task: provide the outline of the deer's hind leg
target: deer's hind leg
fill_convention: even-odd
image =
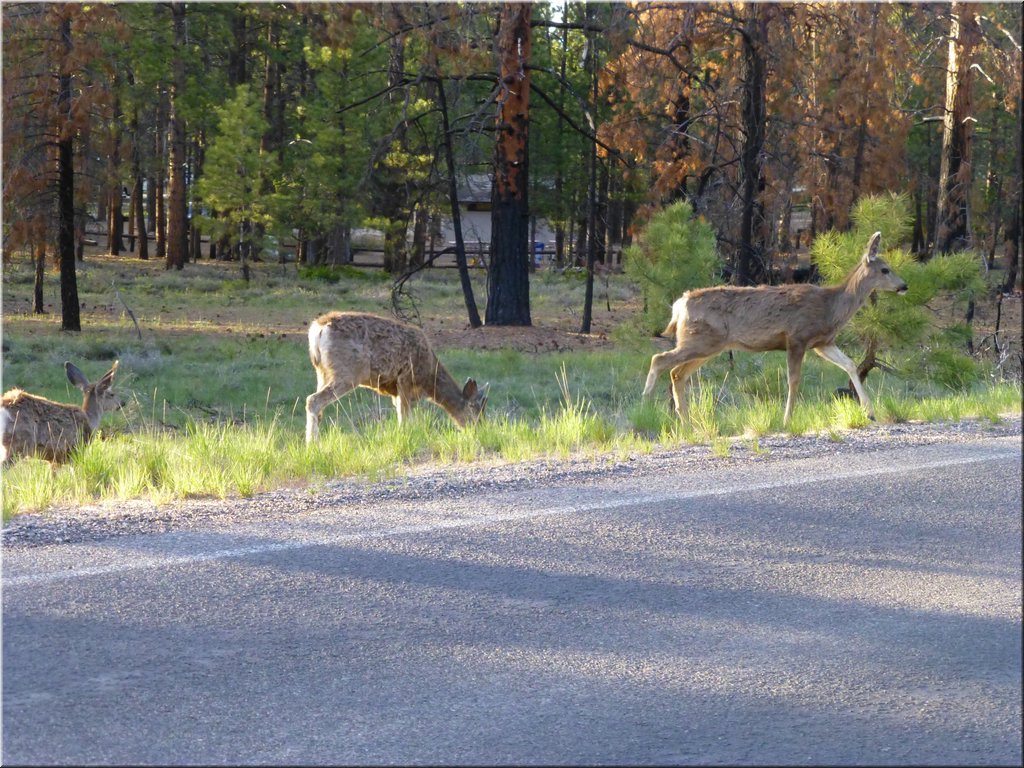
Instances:
[[[686,424],[688,418],[686,394],[686,384],[689,377],[711,357],[706,354],[702,354],[686,343],[666,352],[653,355],[643,395],[646,399],[653,392],[660,374],[666,370],[670,371],[671,385],[675,410],[680,419]]]
[[[673,368],[670,374],[673,399],[675,410],[683,425],[689,425],[688,402],[686,395],[687,382],[691,375],[697,371],[709,358],[704,357],[690,360]]]
[[[317,439],[321,414],[324,408],[336,401],[356,387],[355,383],[332,381],[326,381],[318,369],[318,390],[306,398],[306,412],[307,416],[306,433],[306,443],[310,444]]]
[[[642,397],[647,398],[652,394],[656,386],[658,377],[666,370],[673,370],[693,360],[695,356],[684,347],[675,347],[671,350],[653,355]]]

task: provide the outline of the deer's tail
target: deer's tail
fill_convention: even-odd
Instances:
[[[319,367],[321,359],[320,340],[320,336],[325,327],[317,321],[313,321],[310,326],[308,333],[309,353],[311,362],[314,367]]]
[[[671,338],[675,337],[678,329],[684,322],[686,317],[686,307],[688,295],[684,294],[681,298],[675,301],[672,306],[672,316],[667,326],[659,335],[663,337],[667,337]]]
[[[9,457],[9,451],[8,446],[10,433],[13,432],[13,419],[10,412],[7,407],[0,407],[0,464],[6,464]]]

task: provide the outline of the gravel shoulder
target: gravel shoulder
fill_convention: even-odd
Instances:
[[[344,478],[308,486],[274,490],[245,498],[188,500],[159,505],[146,501],[100,503],[74,508],[54,508],[42,513],[17,515],[1,531],[4,550],[96,541],[122,536],[200,529],[228,524],[276,520],[341,505],[374,507],[383,504],[472,497],[476,495],[551,485],[583,486],[598,478],[621,477],[634,480],[665,474],[764,465],[791,459],[832,457],[841,461],[844,456],[917,445],[950,444],[1022,435],[1021,414],[1004,416],[998,423],[976,420],[947,423],[878,424],[844,432],[835,439],[826,435],[792,436],[779,434],[760,437],[754,444],[750,439],[734,438],[728,456],[715,455],[707,444],[657,449],[650,453],[591,455],[520,462],[481,462],[447,465],[429,464],[398,468],[394,477],[378,481]]]

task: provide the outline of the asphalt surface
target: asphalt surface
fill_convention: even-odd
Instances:
[[[1015,436],[770,462],[755,466],[597,479],[479,495],[376,505],[333,503],[325,508],[202,529],[117,537],[74,543],[3,550],[3,763],[10,764],[791,764],[1021,765],[1021,443]]]

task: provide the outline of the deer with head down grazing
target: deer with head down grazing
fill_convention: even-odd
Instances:
[[[874,418],[872,406],[852,360],[835,345],[835,338],[874,291],[906,293],[908,286],[878,254],[881,232],[876,232],[870,237],[863,258],[840,284],[825,287],[808,284],[751,287],[719,286],[688,291],[673,304],[671,320],[662,335],[674,334],[676,343],[673,350],[653,355],[643,395],[647,397],[653,392],[658,376],[666,370],[670,371],[675,409],[681,420],[687,423],[686,381],[701,365],[724,350],[737,349],[757,352],[785,349],[788,363],[788,393],[782,426],[787,425],[792,415],[805,353],[809,348],[848,374],[869,417]]]
[[[393,399],[400,426],[408,416],[413,402],[424,397],[439,405],[460,427],[476,422],[483,414],[487,399],[486,387],[479,388],[474,380],[469,378],[461,389],[436,357],[424,332],[414,326],[371,314],[358,312],[330,312],[311,322],[308,335],[310,358],[317,375],[317,391],[306,399],[307,422],[306,441],[311,444],[317,437],[322,410],[356,387],[364,387]]]
[[[121,408],[121,400],[111,389],[118,366],[117,361],[95,384],[91,384],[82,372],[69,361],[64,364],[67,378],[83,392],[83,404],[78,406],[57,402],[14,388],[3,395],[0,401],[0,434],[2,441],[0,460],[5,463],[17,456],[37,456],[55,463],[64,463],[77,445],[89,441],[98,428],[103,414]]]

